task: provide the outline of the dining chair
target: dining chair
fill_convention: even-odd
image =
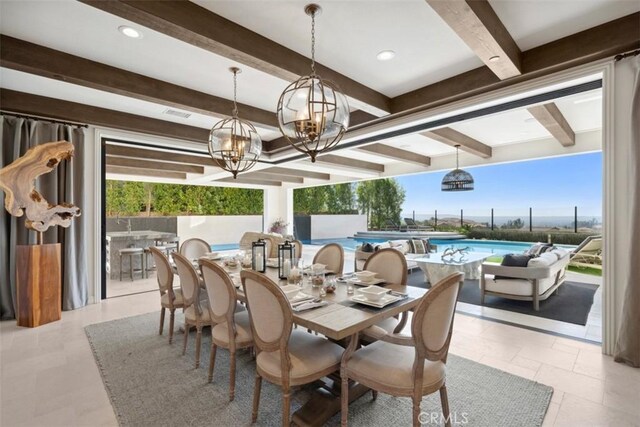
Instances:
[[[184,241],[180,247],[179,253],[185,257],[190,260],[194,260],[199,258],[203,256],[207,253],[211,252],[211,246],[206,241],[199,238],[191,238]]]
[[[237,296],[234,284],[231,278],[223,268],[211,260],[203,260],[200,265],[205,286],[208,296],[208,308],[212,321],[215,325],[211,331],[211,347],[208,377],[208,381],[212,383],[217,347],[228,349],[230,353],[230,379],[229,400],[233,402],[235,393],[236,355],[236,349],[253,347],[253,339],[247,310],[236,312]]]
[[[313,259],[313,264],[319,263],[326,265],[327,270],[333,271],[336,275],[341,276],[343,272],[344,264],[344,251],[342,246],[337,243],[331,243],[322,247],[315,255]]]
[[[186,352],[186,350],[190,327],[195,325],[196,329],[195,367],[198,368],[200,363],[200,354],[201,346],[202,328],[206,326],[212,326],[213,322],[208,309],[203,310],[202,305],[209,304],[202,300],[200,293],[200,283],[198,274],[190,260],[183,255],[174,252],[173,256],[178,272],[184,303],[185,312],[184,317],[185,321],[184,328],[183,356]]]
[[[151,246],[149,249],[153,257],[156,266],[157,278],[161,299],[161,308],[159,334],[162,335],[164,326],[165,312],[168,308],[170,312],[169,337],[169,343],[171,344],[173,339],[175,315],[175,309],[184,307],[184,302],[181,289],[174,289],[173,286],[174,275],[170,263],[163,250]]]
[[[443,419],[447,427],[451,426],[446,384],[446,363],[452,332],[456,305],[461,286],[462,273],[455,273],[438,282],[423,296],[414,313],[411,324],[411,336],[387,335],[374,343],[358,349],[357,336],[352,339],[342,358],[341,367],[342,392],[341,399],[341,424],[346,427],[348,418],[348,397],[349,381],[352,380],[372,389],[374,397],[378,391],[398,397],[411,397],[413,402],[413,426],[420,426],[420,406],[422,397],[439,390],[441,400]]]
[[[398,250],[391,248],[385,248],[373,253],[367,260],[364,265],[364,270],[377,273],[376,277],[384,280],[385,282],[403,286],[406,286],[407,280],[407,264],[404,255]],[[397,317],[391,317],[383,320],[372,326],[363,332],[365,336],[364,342],[367,338],[374,339],[378,339],[385,334],[394,333],[398,333],[405,327],[407,320],[407,314],[406,312]]]
[[[299,240],[294,240],[290,243],[294,246],[295,250],[295,258],[299,259],[303,257],[303,243]]]
[[[291,387],[310,383],[337,371],[340,364],[343,348],[327,339],[293,329],[293,314],[288,299],[278,285],[263,274],[248,270],[242,270],[241,275],[243,289],[246,296],[250,322],[257,353],[256,358],[256,371],[252,418],[252,423],[256,422],[259,406],[262,378],[281,387],[283,395],[282,406],[282,426],[289,426],[290,416]]]

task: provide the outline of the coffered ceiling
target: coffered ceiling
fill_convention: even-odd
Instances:
[[[194,152],[206,152],[207,131],[221,117],[229,114],[233,89],[229,66],[241,66],[237,89],[240,115],[253,121],[265,144],[264,162],[256,167],[255,179],[295,186],[326,182],[326,173],[332,181],[383,176],[407,163],[415,171],[435,169],[434,158],[451,158],[456,149],[419,131],[379,139],[358,147],[339,149],[313,165],[282,143],[274,116],[279,95],[293,78],[309,71],[310,19],[302,11],[307,1],[196,0],[192,1],[15,1],[0,1],[0,82],[3,110],[87,123],[92,125],[193,142]],[[320,74],[338,82],[350,99],[353,131],[361,133],[415,112],[640,47],[640,3],[626,0],[539,1],[502,0],[478,1],[474,3],[412,0],[343,1],[320,1],[323,11],[316,21],[316,59],[321,65]],[[555,138],[548,125],[522,106],[440,126],[449,135],[461,135],[493,149]],[[601,127],[601,90],[596,86],[552,100],[557,121],[565,121],[575,135],[576,145]],[[193,172],[180,169],[187,181],[205,184],[228,176],[212,164]],[[281,181],[268,168],[305,171],[316,175]],[[110,166],[114,177],[124,177],[128,161],[114,160]],[[117,30],[124,25],[140,30],[142,38],[130,39]],[[393,50],[396,56],[387,62],[375,59],[381,50]],[[486,57],[494,52],[503,52],[498,64],[491,64]],[[470,20],[472,28],[455,22],[457,18]],[[511,66],[511,74],[500,74]],[[473,38],[483,39],[480,47]],[[500,62],[514,58],[511,64]]]

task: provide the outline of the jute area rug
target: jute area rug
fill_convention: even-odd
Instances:
[[[213,384],[207,383],[210,337],[206,331],[203,335],[200,369],[194,369],[194,336],[190,336],[187,355],[181,356],[183,334],[176,333],[173,344],[169,346],[166,329],[163,336],[158,336],[159,313],[151,313],[88,326],[86,332],[107,391],[120,424],[124,426],[246,426],[250,424],[255,369],[254,361],[248,352],[240,352],[237,365],[236,397],[232,403],[228,401],[228,369],[229,355],[226,350],[218,350]],[[553,388],[450,354],[447,366],[447,384],[453,425],[498,427],[503,426],[541,426],[553,392]],[[395,398],[381,393],[375,402],[368,393],[349,406],[349,424],[355,426],[409,426],[412,421],[411,401],[407,398]],[[263,380],[263,385],[257,426],[281,426],[281,390]],[[442,425],[439,393],[423,398],[422,407],[424,425]],[[295,392],[292,399],[293,412],[311,397],[311,390],[308,386]],[[329,421],[328,425],[339,425],[339,413]],[[176,325],[182,324],[182,317],[176,315]]]

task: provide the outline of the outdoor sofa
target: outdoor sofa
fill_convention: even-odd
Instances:
[[[437,250],[437,246],[429,243],[428,239],[401,239],[399,240],[389,240],[389,241],[373,245],[370,251],[364,250],[363,245],[357,247],[354,256],[354,271],[361,271],[364,267],[366,260],[377,250],[388,248],[393,248],[399,250],[405,256],[407,263],[407,268],[409,272],[419,267],[413,259],[424,256],[424,253],[414,253],[416,251],[411,242],[411,240],[421,240],[424,244],[425,251],[434,252]]]

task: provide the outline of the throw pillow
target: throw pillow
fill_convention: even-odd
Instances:
[[[362,245],[360,249],[363,252],[374,252],[374,248],[372,244],[367,242]]]
[[[425,247],[425,253],[427,253],[431,252],[432,248],[432,245],[430,244],[429,239],[422,239]]]
[[[537,256],[544,252],[544,248],[552,246],[552,244],[546,243],[541,243],[539,242],[531,246],[525,253],[525,255],[530,255]]]
[[[508,254],[503,257],[502,263],[501,261],[501,266],[518,267],[527,267],[528,263],[532,258],[532,255]],[[494,280],[512,279],[514,277],[494,275]]]
[[[411,253],[418,254],[425,254],[427,251],[424,241],[420,239],[411,239],[410,242],[411,249]]]

